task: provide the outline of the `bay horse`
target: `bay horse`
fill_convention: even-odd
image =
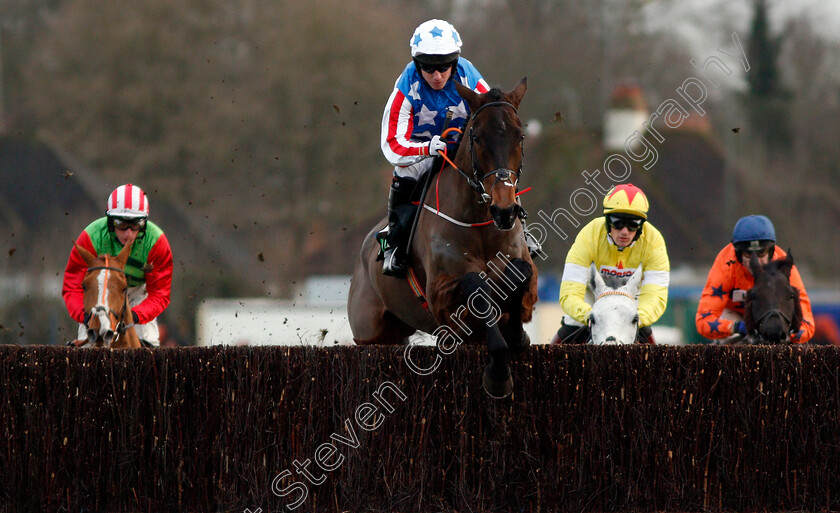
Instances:
[[[98,256],[93,254],[75,242],[75,246],[89,268],[83,279],[84,301],[85,314],[84,323],[87,330],[87,339],[73,340],[70,344],[79,347],[141,348],[141,342],[133,326],[133,321],[127,297],[127,279],[124,268],[131,251],[132,244],[126,244],[117,256],[102,255]]]
[[[463,131],[463,138],[453,161],[439,170],[429,171],[429,198],[422,204],[413,242],[407,253],[408,278],[396,278],[382,275],[382,263],[377,261],[378,246],[375,236],[384,220],[371,230],[364,240],[351,282],[348,301],[348,316],[356,344],[408,344],[408,338],[418,330],[436,336],[439,351],[450,354],[440,347],[443,340],[476,344],[486,343],[491,362],[484,370],[483,386],[492,397],[501,398],[510,395],[513,386],[509,365],[509,353],[522,351],[531,344],[521,325],[530,321],[537,298],[537,271],[527,248],[519,215],[518,184],[522,168],[524,131],[518,113],[519,104],[527,89],[527,81],[524,77],[512,91],[504,92],[495,88],[482,95],[456,82],[457,93],[469,104],[471,115]]]
[[[786,257],[779,260],[773,260],[762,266],[754,253],[750,259],[750,269],[754,278],[754,285],[747,293],[744,305],[744,322],[748,334],[747,343],[776,344],[789,343],[791,334],[799,331],[803,317],[800,300],[800,291],[790,283],[790,276],[794,261],[789,248]]]

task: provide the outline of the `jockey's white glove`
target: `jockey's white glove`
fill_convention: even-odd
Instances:
[[[446,142],[442,140],[439,135],[435,135],[432,139],[429,144],[429,155],[435,156],[440,154],[441,150],[445,150],[447,146]]]

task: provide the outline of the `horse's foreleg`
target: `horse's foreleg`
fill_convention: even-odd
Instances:
[[[478,273],[472,272],[465,275],[461,283],[461,289],[467,299],[467,307],[470,314],[483,322],[477,323],[477,330],[486,336],[488,352],[492,362],[485,368],[483,376],[483,386],[490,395],[496,398],[504,398],[512,392],[512,381],[509,365],[509,351],[508,346],[499,328],[498,321],[502,311],[492,297],[490,286],[480,278]]]
[[[132,326],[118,336],[111,345],[111,349],[120,349],[139,348],[143,346],[136,331]]]
[[[507,307],[509,314],[508,320],[502,329],[503,335],[511,351],[521,352],[530,346],[530,339],[523,329],[522,315],[524,306],[523,299],[529,290],[533,274],[533,268],[528,262],[520,258],[515,258],[505,269],[505,275],[508,285],[512,285],[513,289],[507,300]]]

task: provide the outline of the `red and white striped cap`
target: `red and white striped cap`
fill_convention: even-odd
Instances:
[[[109,216],[115,217],[136,218],[147,218],[149,215],[149,205],[145,194],[140,187],[130,184],[126,184],[118,187],[109,196],[106,213]]]

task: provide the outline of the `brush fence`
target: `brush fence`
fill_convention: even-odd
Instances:
[[[506,400],[491,400],[480,387],[486,356],[480,348],[392,347],[228,347],[110,350],[1,346],[0,355],[0,511],[251,511],[379,512],[602,511],[767,511],[840,509],[840,351],[829,347],[720,347],[716,346],[536,347],[513,358],[514,395]]]

